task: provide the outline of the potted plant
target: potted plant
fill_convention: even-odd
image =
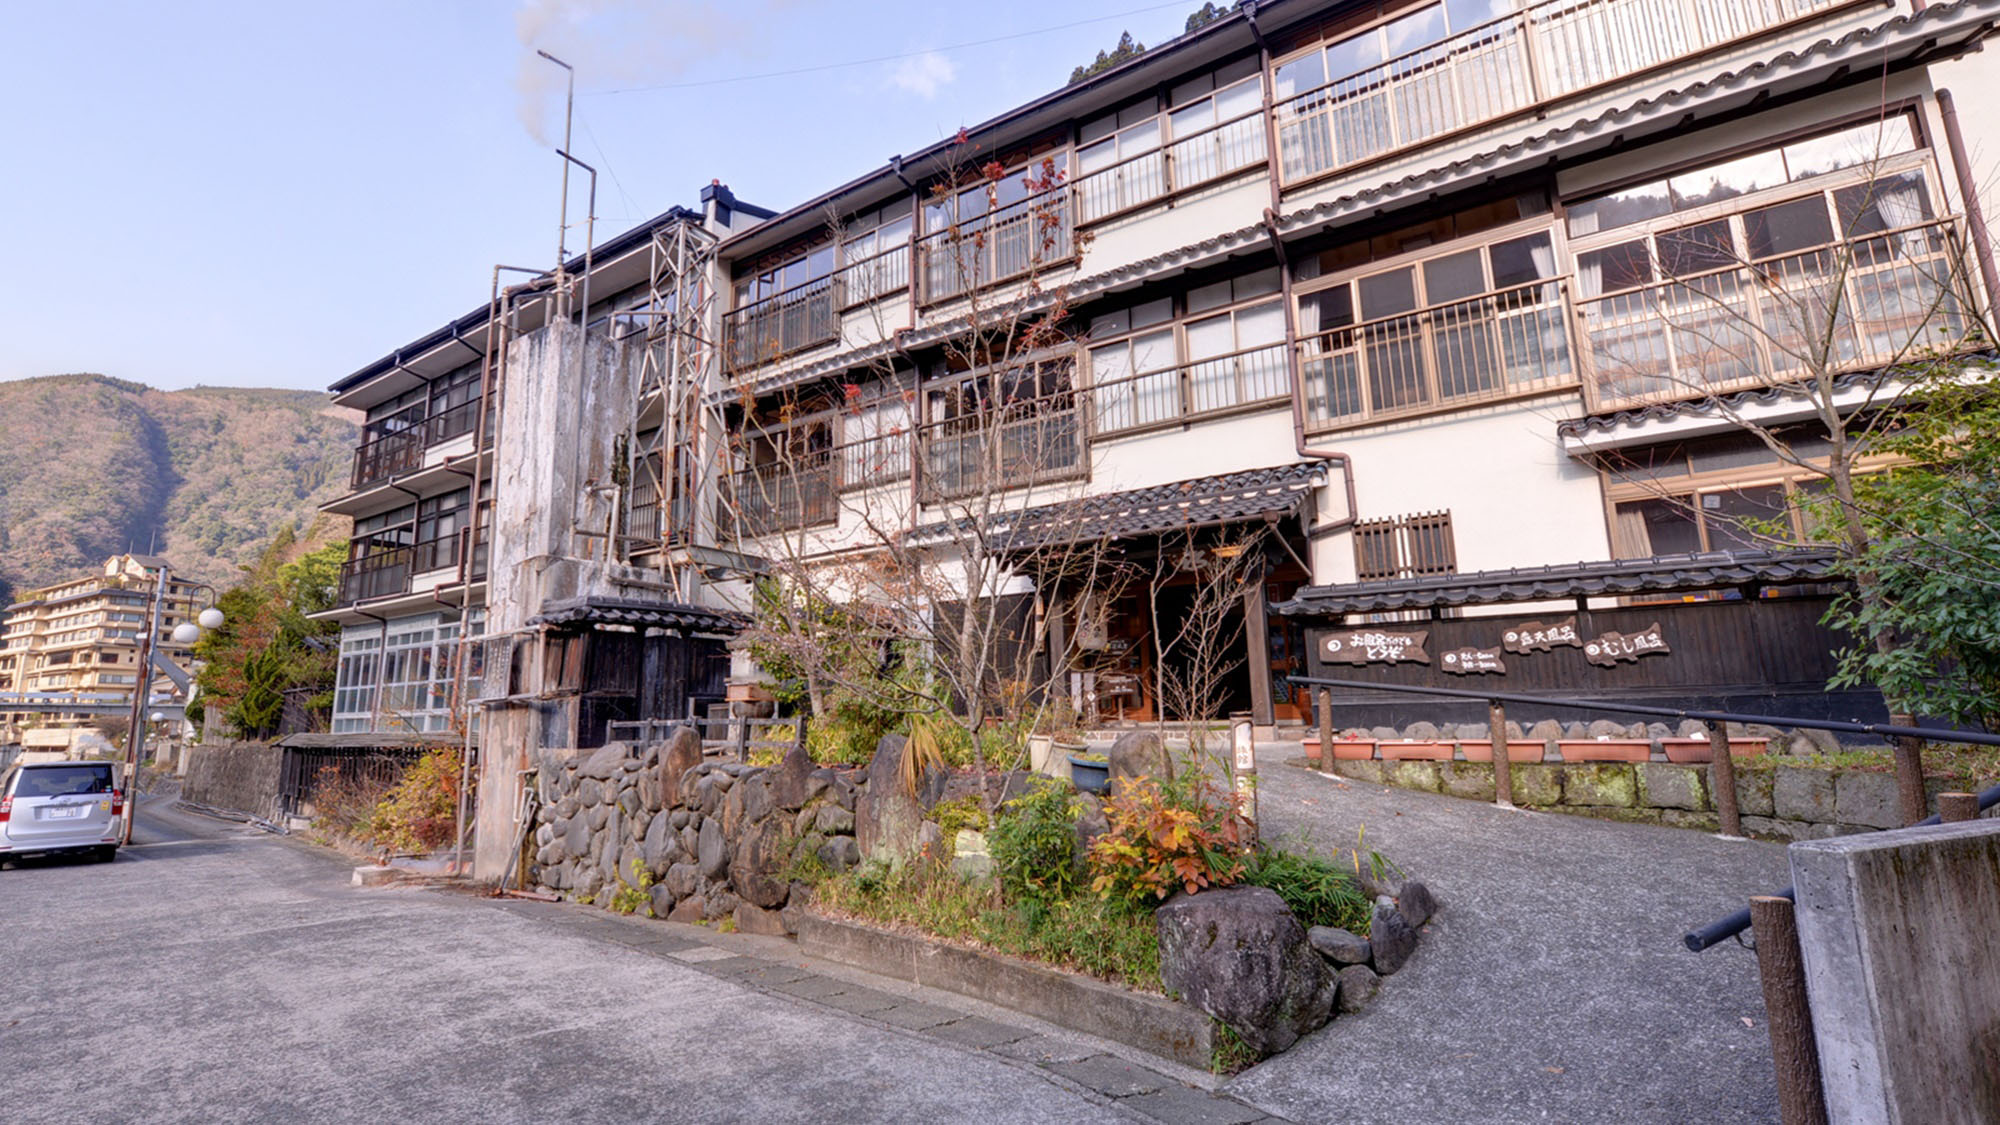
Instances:
[[[1652,751],[1651,739],[1619,738],[1604,736],[1596,738],[1559,740],[1557,745],[1562,759],[1567,762],[1642,762],[1650,759]]]
[[[1335,760],[1370,760],[1376,756],[1377,740],[1362,731],[1350,730],[1337,735],[1332,744],[1331,756]]]
[[[1375,745],[1381,758],[1385,760],[1425,760],[1440,761],[1449,760],[1454,752],[1452,742],[1434,740],[1382,740]]]
[[[1543,760],[1546,746],[1542,740],[1510,739],[1506,741],[1507,759],[1510,763],[1537,763]],[[1460,741],[1460,747],[1467,762],[1491,762],[1493,758],[1492,742],[1488,741]]]
[[[1105,755],[1096,753],[1069,753],[1064,755],[1069,767],[1070,778],[1078,790],[1104,796],[1109,790],[1108,759]]]
[[[1708,764],[1713,760],[1712,745],[1708,738],[1662,738],[1660,743],[1668,761],[1681,764]],[[1766,738],[1732,737],[1727,740],[1733,757],[1761,756],[1765,753],[1770,740]]]

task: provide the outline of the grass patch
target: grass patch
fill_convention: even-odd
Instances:
[[[1244,882],[1275,891],[1304,927],[1331,926],[1366,935],[1371,919],[1372,904],[1352,872],[1322,858],[1279,849],[1257,851],[1247,870]]]
[[[1260,1061],[1261,1055],[1227,1024],[1220,1020],[1212,1020],[1211,1056],[1209,1065],[1211,1072],[1222,1075],[1233,1075]]]
[[[906,928],[1083,973],[1140,991],[1161,994],[1157,935],[1151,911],[1093,897],[1030,899],[1008,904],[993,884],[964,881],[937,864],[912,863],[893,870],[871,864],[822,883],[815,893],[814,908],[870,922]]]

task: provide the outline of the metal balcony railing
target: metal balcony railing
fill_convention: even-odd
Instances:
[[[1001,411],[929,424],[919,431],[922,470],[919,476],[919,497],[927,503],[1082,476],[1086,470],[1083,416],[1074,396],[1063,395],[1060,401],[1018,404]]]
[[[977,218],[965,219],[948,228],[925,235],[918,244],[923,283],[923,301],[935,303],[1069,259],[1074,252],[1069,184],[1061,184]]]
[[[815,452],[778,463],[751,466],[731,473],[728,492],[722,499],[724,522],[736,528],[739,535],[750,537],[835,523],[838,517],[836,462],[831,453]]]
[[[837,339],[839,334],[838,310],[840,301],[834,276],[817,278],[724,315],[724,344],[730,372],[740,372]]]
[[[1176,422],[1187,418],[1285,398],[1290,393],[1290,376],[1283,342],[1094,384],[1091,390],[1094,430],[1100,435]]]
[[[1126,157],[1111,165],[1086,172],[1073,182],[1079,224],[1093,222],[1267,161],[1263,114],[1260,110],[1180,136],[1163,146]]]
[[[1577,380],[1567,325],[1566,281],[1548,280],[1330,329],[1299,341],[1307,428],[1323,429],[1432,411],[1437,408],[1500,400],[1574,384]]]
[[[1948,218],[1848,240],[1792,254],[1683,276],[1578,302],[1583,345],[1589,354],[1588,400],[1593,411],[1753,388],[1822,371],[1882,366],[1966,347],[1978,320],[1964,294],[1964,260],[1956,226]]]
[[[1621,78],[1841,5],[1841,0],[1547,0],[1359,71],[1332,77],[1330,81],[1287,98],[1276,106],[1282,183],[1290,184]]]
[[[341,566],[338,602],[342,605],[408,592],[414,554],[412,547],[400,547],[376,552],[348,561]]]

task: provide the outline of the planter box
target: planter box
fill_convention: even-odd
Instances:
[[[1557,741],[1562,760],[1569,762],[1642,762],[1650,759],[1652,751],[1651,741],[1646,739],[1585,739]]]
[[[1308,764],[1316,768],[1323,766],[1321,742],[1316,738],[1308,737],[1301,740],[1302,748]]]
[[[1531,763],[1543,761],[1546,744],[1540,740],[1508,740],[1507,745],[1507,760],[1511,763]],[[1494,759],[1491,741],[1480,742],[1461,742],[1460,747],[1467,762],[1490,762]]]
[[[1417,740],[1386,740],[1376,743],[1377,749],[1384,760],[1415,760],[1446,761],[1451,759],[1453,754],[1453,744],[1449,742]]]
[[[1344,739],[1336,738],[1331,744],[1332,749],[1331,760],[1369,760],[1375,757],[1377,742],[1372,739]],[[1328,763],[1319,740],[1315,737],[1303,740],[1306,755],[1310,763],[1324,769]]]
[[[1679,738],[1669,738],[1659,740],[1669,762],[1683,764],[1704,764],[1712,761],[1712,748],[1709,739]],[[1768,738],[1730,738],[1728,742],[1733,757],[1761,756],[1765,753],[1769,742]]]

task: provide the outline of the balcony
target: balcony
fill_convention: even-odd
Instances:
[[[1586,396],[1593,412],[1753,388],[1835,370],[1884,366],[1963,348],[1979,326],[1962,289],[1966,276],[1958,230],[1944,219],[1844,241],[1790,255],[1697,273],[1578,302],[1581,331],[1591,364]]]
[[[1282,182],[1288,187],[1369,159],[1619,79],[1840,6],[1842,0],[1547,0],[1287,98],[1276,105]]]
[[[1166,369],[1142,373],[1094,384],[1091,390],[1094,430],[1099,436],[1175,423],[1186,419],[1284,399],[1290,393],[1290,379],[1284,344],[1278,343]]]
[[[414,410],[405,412],[390,423],[398,427],[394,432],[382,434],[364,441],[357,449],[351,479],[351,490],[358,491],[422,467],[425,450],[471,432],[477,428],[483,399],[475,399],[427,417]],[[492,436],[490,423],[484,447],[491,448]]]
[[[724,315],[724,348],[731,373],[740,373],[801,351],[837,340],[840,326],[837,310],[840,301],[834,277],[821,277]]]
[[[999,413],[985,413],[926,425],[919,431],[922,473],[919,478],[919,497],[925,504],[983,494],[993,494],[1037,483],[1083,477],[1086,472],[1082,413],[1072,396],[1064,395],[1059,400],[1013,406]]]
[[[1323,430],[1536,394],[1578,382],[1566,321],[1566,281],[1552,279],[1327,330],[1300,340],[1306,428]]]
[[[1262,110],[1181,136],[1160,148],[1130,156],[1108,166],[1088,171],[1074,181],[1078,223],[1090,223],[1221,178],[1268,160]]]
[[[1070,184],[1061,184],[974,219],[966,219],[923,237],[918,244],[923,283],[922,300],[933,304],[1070,259],[1074,252],[1071,224]]]
[[[733,472],[729,479],[729,490],[723,498],[722,522],[735,526],[737,535],[752,538],[782,531],[834,524],[839,518],[835,475],[837,463],[831,453],[813,452],[784,462],[753,466]]]
[[[379,551],[343,563],[340,571],[338,604],[344,605],[408,592],[415,550],[409,546]]]

